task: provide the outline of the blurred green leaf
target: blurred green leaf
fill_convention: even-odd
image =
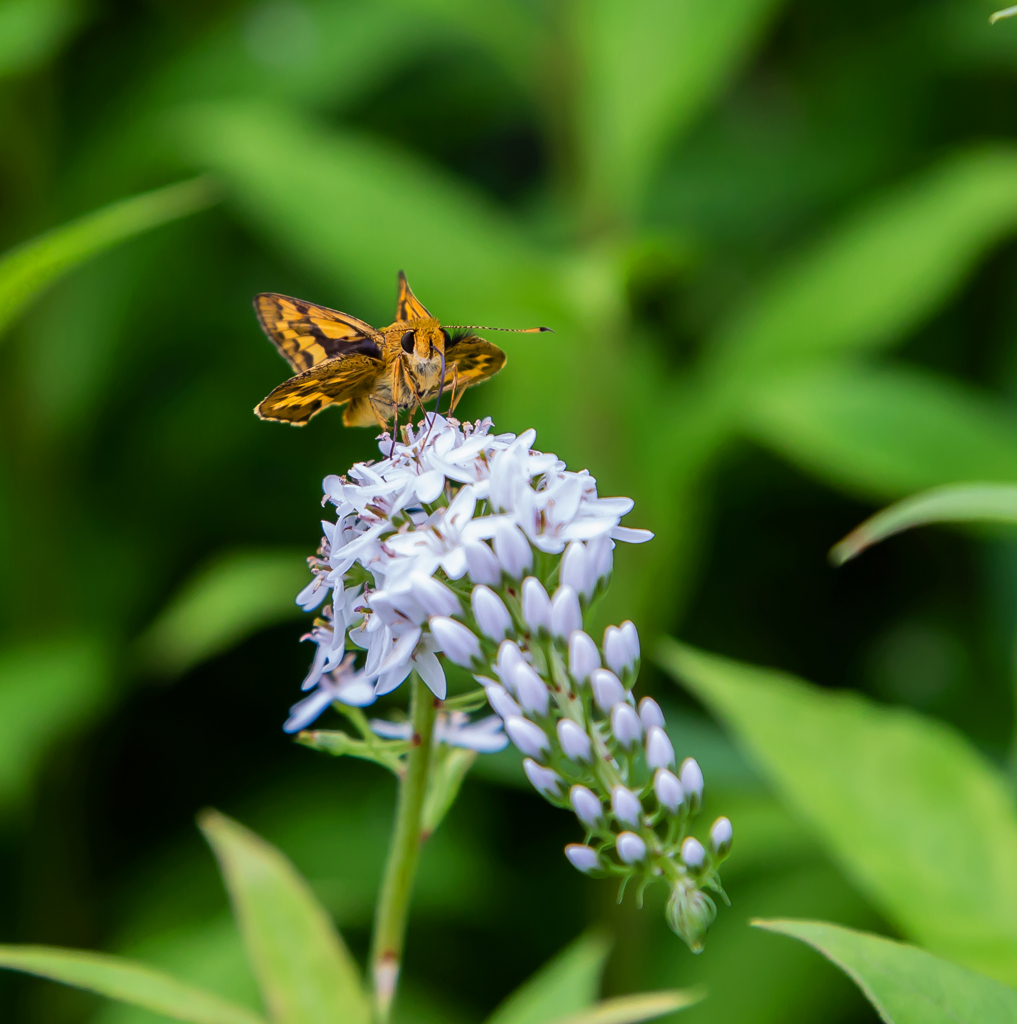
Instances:
[[[149,229],[205,208],[214,201],[214,194],[208,179],[198,178],[118,201],[19,245],[0,257],[0,332],[4,331],[11,323],[56,277],[98,253]]]
[[[35,774],[54,745],[93,718],[108,700],[111,690],[111,669],[106,653],[95,640],[83,637],[55,637],[0,650],[0,807],[7,807],[23,798]]]
[[[814,947],[855,981],[887,1024],[1014,1024],[1017,1020],[1017,992],[998,982],[931,955],[923,950],[882,937],[823,922],[788,920],[754,920],[754,926],[796,938]]]
[[[177,1020],[205,1024],[265,1024],[261,1017],[216,995],[185,984],[157,970],[128,960],[96,953],[36,946],[0,946],[0,966],[32,974],[96,993],[105,997],[145,1008]]]
[[[900,367],[884,369],[836,365],[798,371],[762,381],[742,411],[746,433],[833,485],[866,495],[889,498],[941,484],[971,480],[1017,481],[1017,420],[1003,404],[962,385],[920,371]]]
[[[699,1002],[705,997],[704,993],[691,990],[687,991],[674,990],[653,992],[615,998],[599,1002],[586,1009],[559,1019],[555,1024],[635,1024],[686,1008]]]
[[[435,761],[429,782],[422,815],[422,828],[425,835],[430,836],[437,829],[454,802],[467,775],[479,757],[476,751],[440,744],[434,755]]]
[[[253,970],[274,1024],[370,1024],[369,1004],[363,995],[357,966],[343,944],[328,915],[291,863],[275,848],[235,822],[215,811],[203,812],[199,824],[218,859]]]
[[[224,651],[261,629],[305,614],[295,603],[295,596],[309,581],[305,552],[285,549],[230,551],[217,557],[185,583],[139,641],[139,651],[145,663],[154,670],[167,675],[179,674],[208,658]]]
[[[752,375],[787,360],[881,349],[901,340],[911,328],[945,304],[987,250],[1017,228],[1017,150],[1001,147],[957,154],[925,174],[896,188],[863,209],[816,244],[800,251],[721,332],[716,344],[722,372]]]
[[[786,803],[814,827],[835,858],[878,906],[912,938],[940,954],[1007,982],[1017,980],[1017,816],[1006,780],[949,727],[904,709],[880,707],[854,693],[822,691],[783,673],[748,666],[669,641],[660,650],[661,661],[725,722],[773,781]]]
[[[597,999],[601,976],[611,946],[603,934],[592,932],[582,936],[557,955],[517,989],[492,1013],[485,1024],[551,1024],[571,1014],[587,1009]]]
[[[70,37],[82,21],[82,10],[78,0],[0,0],[0,79],[34,70],[50,59]]]
[[[967,523],[971,522],[1017,524],[1017,486],[1001,484],[959,484],[939,488],[907,498],[875,514],[850,533],[831,550],[831,561],[840,566],[872,545],[878,543],[895,534],[914,527],[936,523]]]
[[[584,79],[579,91],[583,136],[595,198],[610,212],[636,213],[650,176],[667,144],[681,132],[730,79],[781,0],[630,0],[626,4],[598,0],[576,7],[584,59]]]

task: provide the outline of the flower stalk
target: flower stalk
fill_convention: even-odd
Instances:
[[[423,814],[431,762],[435,717],[435,700],[414,671],[411,678],[411,717],[412,733],[403,776],[400,780],[393,834],[377,907],[371,954],[371,967],[374,990],[373,1006],[376,1024],[387,1024],[400,973],[408,914],[423,832]]]

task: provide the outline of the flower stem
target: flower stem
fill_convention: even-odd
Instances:
[[[371,958],[374,987],[374,1012],[376,1024],[387,1024],[400,972],[408,912],[421,842],[423,809],[430,767],[435,711],[433,696],[415,672],[411,675],[411,717],[413,732],[404,775],[400,783],[393,834],[376,912]]]

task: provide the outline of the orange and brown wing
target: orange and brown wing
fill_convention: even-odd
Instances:
[[[400,270],[398,278],[398,295],[395,321],[411,321],[421,319],[430,318],[431,314],[415,296],[409,286],[404,273]]]
[[[357,353],[378,358],[383,340],[381,333],[366,323],[352,316],[298,299],[273,293],[263,293],[255,296],[254,305],[262,328],[283,356],[298,373],[338,356]]]
[[[255,408],[255,413],[262,419],[288,422],[294,425],[304,425],[317,413],[329,405],[340,404],[370,393],[383,369],[383,361],[367,355],[354,353],[323,362],[293,377],[277,387]]]
[[[458,388],[468,387],[488,379],[500,371],[506,363],[506,354],[497,346],[476,336],[469,336],[454,342],[446,349],[446,365],[445,388],[451,387],[454,379],[458,378]]]

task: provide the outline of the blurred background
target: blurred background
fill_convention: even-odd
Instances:
[[[711,814],[728,813],[737,839],[724,876],[731,898],[698,959],[667,929],[652,889],[644,912],[571,870],[560,851],[576,827],[529,791],[512,756],[482,759],[424,856],[409,943],[403,1021],[476,1022],[553,953],[591,926],[613,938],[606,992],[705,982],[712,998],[682,1016],[688,1023],[875,1020],[848,982],[807,949],[745,927],[750,915],[809,916],[880,929],[879,919],[706,716],[649,657],[660,634],[922,710],[959,726],[997,763],[1017,766],[1012,738],[1017,614],[1017,547],[1002,537],[934,531],[911,533],[837,570],[826,550],[878,505],[925,487],[957,480],[1017,480],[1017,21],[987,26],[992,0],[888,0],[847,5],[811,0],[269,0],[255,2],[0,0],[0,244],[5,249],[129,197],[116,245],[83,236],[79,254],[0,336],[0,940],[92,947],[136,955],[240,1000],[256,1000],[212,861],[192,823],[199,808],[216,805],[279,844],[311,879],[358,955],[364,953],[395,790],[380,769],[300,749],[280,729],[311,655],[293,599],[319,538],[320,478],[377,453],[371,431],[347,431],[333,412],[298,430],[256,420],[250,410],[288,371],[257,326],[250,298],[263,289],[297,295],[384,325],[391,321],[399,268],[434,314],[449,322],[554,327],[556,335],[503,335],[508,368],[459,407],[511,431],[537,426],[539,446],[593,472],[605,493],[636,497],[630,523],[656,531],[653,544],[621,551],[603,622],[633,617],[644,635],[644,688],[667,707],[677,750],[703,763]],[[19,1024],[153,1024],[160,1019],[41,982],[1,975],[3,1018]]]

